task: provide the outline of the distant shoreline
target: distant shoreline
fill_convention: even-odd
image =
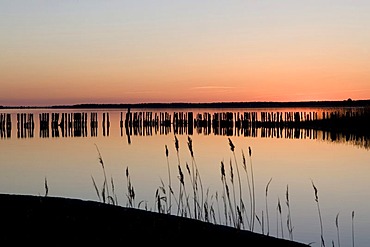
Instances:
[[[139,103],[111,104],[97,104],[93,103],[83,104],[63,105],[41,106],[0,106],[0,109],[38,109],[42,108],[61,109],[82,109],[86,108],[95,109],[100,109],[104,108],[107,109],[134,108],[138,109],[149,108],[157,109],[166,108],[275,108],[308,107],[365,107],[370,106],[370,99],[366,100],[352,100],[348,100],[338,101],[308,101],[286,102],[227,102],[193,103],[178,102],[170,103]]]

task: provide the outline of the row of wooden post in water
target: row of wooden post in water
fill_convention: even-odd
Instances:
[[[88,136],[87,132],[88,126],[90,126],[91,136],[98,136],[98,113],[94,112],[90,113],[90,120],[88,120],[88,113],[73,112],[75,113],[39,113],[39,121],[40,137],[50,137],[50,129],[51,131],[52,137],[60,137],[58,136],[67,137],[69,136],[74,137],[84,137]],[[33,113],[16,113],[17,131],[17,138],[30,138],[34,137],[35,122]],[[12,131],[12,117],[10,113],[0,113],[0,138],[10,138]],[[103,120],[102,124],[103,128],[103,135],[109,135],[109,130],[110,124],[109,117],[109,113],[103,113]]]
[[[208,134],[212,132],[217,135],[232,135],[240,133],[240,130],[247,135],[254,136],[255,129],[280,128],[312,129],[312,122],[319,126],[321,122],[329,120],[331,121],[343,118],[351,118],[358,117],[361,111],[324,111],[319,114],[318,112],[270,112],[266,111],[256,112],[215,112],[211,113],[207,112],[200,113],[188,112],[164,112],[138,111],[132,112],[129,108],[126,113],[120,112],[120,121],[121,135],[123,135],[123,127],[128,136],[133,135],[139,135],[166,134],[171,133],[171,129],[176,134],[185,133],[189,135],[193,134],[194,130],[198,133],[204,133]],[[39,121],[40,137],[49,137],[51,131],[51,137],[83,136],[87,136],[87,130],[90,129],[90,136],[97,136],[98,132],[98,112],[74,112],[72,113],[39,113]],[[16,113],[17,129],[17,137],[21,138],[28,137],[33,137],[35,125],[34,113]],[[6,138],[11,136],[12,123],[12,117],[10,113],[0,113],[0,134],[1,138]],[[110,119],[109,112],[101,112],[102,120],[103,136],[109,135],[110,123]]]

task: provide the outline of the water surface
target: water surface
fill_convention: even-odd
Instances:
[[[286,190],[288,185],[294,240],[307,243],[316,242],[311,246],[320,246],[320,227],[317,206],[311,181],[316,184],[323,221],[324,237],[327,246],[333,241],[337,247],[337,231],[334,219],[339,212],[340,241],[342,246],[349,246],[352,242],[352,211],[354,211],[355,241],[356,246],[365,246],[370,240],[368,233],[370,226],[370,157],[368,140],[363,138],[303,129],[297,131],[285,129],[257,129],[254,133],[236,129],[215,131],[211,128],[195,128],[189,132],[188,128],[174,129],[172,125],[168,128],[143,128],[130,131],[120,126],[121,112],[124,119],[127,109],[81,109],[77,110],[25,109],[0,111],[11,114],[12,126],[10,133],[3,134],[0,140],[0,187],[2,193],[44,195],[46,178],[50,195],[99,201],[91,177],[102,187],[104,177],[99,160],[98,149],[102,156],[109,181],[113,180],[118,203],[125,206],[128,202],[127,191],[126,168],[129,169],[130,179],[135,191],[135,205],[155,211],[155,192],[161,185],[161,180],[168,186],[168,174],[165,146],[168,145],[170,170],[174,193],[178,196],[179,186],[177,153],[175,147],[175,135],[179,142],[179,160],[185,176],[185,184],[190,187],[190,181],[185,166],[193,164],[187,144],[189,136],[192,140],[194,155],[202,181],[204,193],[208,190],[208,202],[213,205],[218,223],[226,223],[223,216],[221,196],[223,190],[220,170],[221,162],[224,162],[228,180],[230,175],[230,162],[235,166],[235,160],[230,148],[228,138],[235,144],[235,156],[240,170],[243,195],[246,206],[249,207],[248,187],[245,173],[242,172],[242,151],[248,157],[248,147],[252,149],[252,156],[248,163],[252,162],[255,182],[256,212],[259,220],[264,222],[263,226],[256,220],[255,231],[267,233],[267,223],[265,203],[265,190],[267,182],[272,179],[268,192],[268,206],[270,235],[282,237],[277,206],[278,200],[281,201],[284,238],[289,238],[286,222],[287,213],[286,198]],[[88,120],[86,130],[81,131],[61,132],[60,126],[57,133],[50,126],[48,130],[40,129],[40,113],[87,113]],[[131,112],[141,112],[166,113],[183,112],[203,113],[228,112],[239,113],[255,111],[259,113],[263,111],[276,112],[276,109],[163,109],[159,110],[145,109],[131,109]],[[32,113],[34,118],[34,130],[21,134],[17,126],[17,113]],[[308,109],[279,109],[280,112],[317,112],[321,114],[324,109]],[[98,127],[91,130],[90,119],[92,112],[97,114]],[[107,126],[107,118],[103,126],[103,113],[106,117],[109,112],[109,130]],[[216,192],[219,197],[217,202],[215,198]],[[177,214],[174,208],[171,213]]]

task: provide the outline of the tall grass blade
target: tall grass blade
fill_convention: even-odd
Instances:
[[[270,184],[272,180],[272,179],[271,177],[267,184],[265,190],[265,203],[267,223],[267,234],[269,237],[270,230],[270,226],[269,228],[270,223],[269,218],[268,201],[268,189]]]
[[[352,247],[356,246],[355,245],[355,241],[354,228],[354,218],[355,214],[353,210],[352,213]]]
[[[101,198],[99,190],[95,181],[93,177],[94,176],[91,176],[93,184],[94,187],[96,192],[99,199],[100,202],[101,200]]]
[[[339,212],[336,216],[335,223],[337,231],[337,237],[338,247],[340,247],[340,240],[339,225]]]
[[[48,184],[47,179],[45,176],[44,183],[45,191],[45,195],[43,196],[47,197],[49,192]]]
[[[287,220],[287,226],[289,234],[290,240],[293,240],[293,229],[291,217],[290,203],[289,198],[289,188],[287,184],[286,193],[286,203],[288,211]]]

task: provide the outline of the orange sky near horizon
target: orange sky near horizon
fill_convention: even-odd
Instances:
[[[162,5],[146,1],[135,3],[128,1],[65,1],[57,3],[38,1],[2,1],[0,5],[0,57],[0,105],[47,105],[93,103],[189,102],[272,101],[300,101],[321,100],[370,99],[370,15],[370,3],[363,1],[316,1],[301,3],[294,1],[265,1],[261,3],[254,1],[190,1],[179,3],[160,1]]]

